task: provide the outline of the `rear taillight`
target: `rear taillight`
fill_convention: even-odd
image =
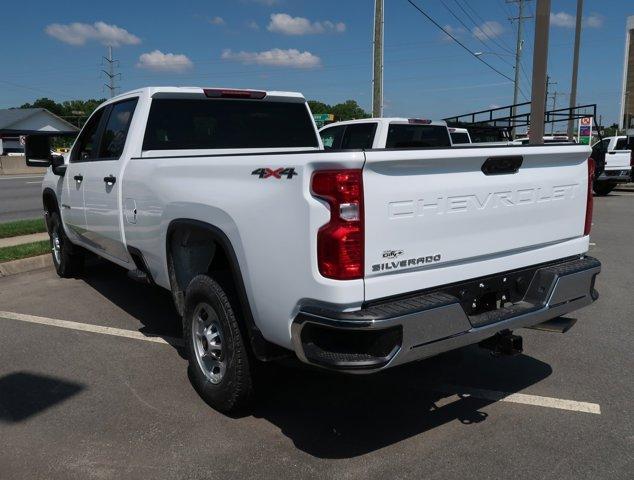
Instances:
[[[584,231],[584,236],[590,234],[592,224],[593,208],[593,185],[595,170],[595,163],[594,159],[590,157],[587,162],[588,167],[588,181],[587,200]]]
[[[364,222],[362,169],[347,169],[345,170],[325,170],[314,173],[312,180],[312,194],[328,203],[331,214],[330,221],[319,229],[317,240],[317,253],[319,272],[325,277],[340,280],[363,279],[364,269]]]

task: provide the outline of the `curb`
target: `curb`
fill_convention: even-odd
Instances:
[[[53,265],[52,260],[52,256],[48,254],[37,256],[0,263],[0,278],[39,269],[51,267]]]
[[[38,232],[40,233],[29,234],[11,237],[4,238],[0,239],[0,248],[3,248],[21,245],[41,241],[48,240],[49,236],[47,232]]]

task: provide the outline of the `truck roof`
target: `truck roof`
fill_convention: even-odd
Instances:
[[[149,86],[122,93],[108,100],[105,104],[114,102],[132,95],[145,95],[149,97],[162,96],[201,96],[205,95],[205,90],[237,91],[248,92],[264,92],[265,96],[264,100],[271,100],[297,102],[305,102],[305,97],[300,92],[275,91],[271,91],[256,89],[250,89],[230,87],[195,87],[191,86],[187,87],[169,86]]]
[[[370,117],[372,118],[367,118],[334,122],[329,124],[325,125],[322,129],[336,125],[346,125],[362,123],[375,122],[383,124],[400,123],[418,123],[415,121],[421,121],[422,119],[415,118],[395,117]],[[431,125],[446,126],[446,122],[441,120],[424,120],[426,125]]]

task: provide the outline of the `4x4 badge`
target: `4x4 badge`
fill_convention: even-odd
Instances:
[[[267,168],[261,168],[254,170],[251,174],[256,175],[261,179],[265,179],[270,178],[281,179],[283,175],[290,180],[294,176],[298,175],[294,168],[279,168],[275,169]]]

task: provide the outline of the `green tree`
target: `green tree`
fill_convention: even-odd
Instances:
[[[48,98],[44,97],[36,100],[31,104],[27,103],[23,104],[20,108],[44,108],[57,115],[62,115],[63,109],[62,105]]]
[[[319,101],[313,100],[308,100],[308,104],[313,114],[327,114],[331,113],[332,108],[331,106]]]
[[[336,121],[342,121],[347,120],[367,118],[371,116],[361,108],[355,100],[348,100],[343,103],[338,104],[333,106],[331,112],[328,113],[334,113]]]
[[[361,108],[355,100],[348,100],[343,103],[340,103],[332,106],[316,100],[309,100],[308,103],[313,114],[334,114],[336,121],[340,121],[364,118],[370,117],[370,115]]]

